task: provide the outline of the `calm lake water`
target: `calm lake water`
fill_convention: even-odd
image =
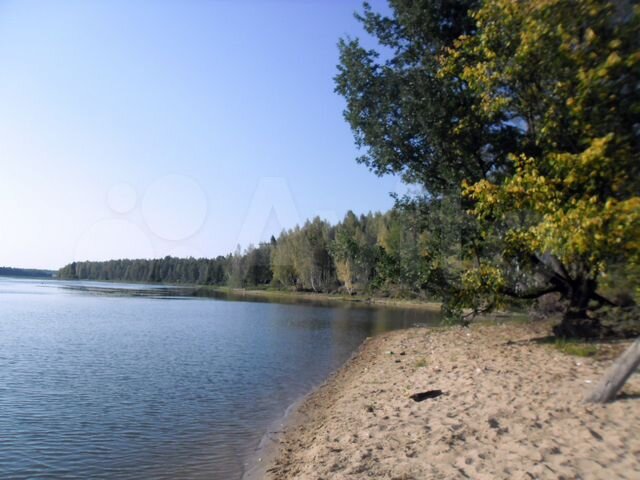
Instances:
[[[255,450],[266,430],[283,415],[288,406],[321,382],[351,355],[365,337],[419,323],[436,323],[436,314],[415,310],[250,302],[184,296],[188,291],[168,287],[77,282],[0,279],[0,478],[220,479],[229,480],[241,478],[246,460]]]

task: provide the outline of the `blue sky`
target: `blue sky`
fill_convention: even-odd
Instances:
[[[332,91],[338,56],[336,44],[340,36],[362,34],[353,12],[360,9],[360,1],[335,0],[143,1],[27,1],[0,1],[0,265],[57,268],[73,260],[174,255],[214,256],[232,251],[238,243],[257,242],[272,232],[318,214],[335,222],[350,208],[358,213],[387,209],[393,204],[388,193],[403,189],[397,178],[379,178],[354,161],[358,154],[349,128],[341,116],[345,102]],[[375,8],[384,8],[384,2],[372,2]]]

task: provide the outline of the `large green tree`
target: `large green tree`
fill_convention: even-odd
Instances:
[[[335,90],[346,99],[345,118],[350,124],[363,155],[358,159],[378,175],[398,174],[405,182],[423,187],[424,191],[420,196],[399,198],[398,206],[407,213],[401,217],[407,228],[392,225],[381,257],[380,274],[386,283],[396,283],[440,297],[451,307],[456,296],[448,294],[459,287],[462,264],[459,259],[451,263],[443,260],[478,246],[472,219],[465,218],[466,206],[461,202],[460,189],[462,180],[500,179],[510,172],[506,155],[523,134],[500,113],[488,115],[480,109],[481,98],[466,87],[461,79],[442,75],[440,56],[462,35],[475,33],[475,22],[469,12],[478,7],[478,0],[391,0],[389,16],[377,13],[365,2],[362,13],[356,15],[368,33],[379,42],[378,50],[365,49],[359,39],[344,39],[339,42],[340,55]]]
[[[337,277],[349,294],[357,290],[363,290],[367,288],[375,275],[375,266],[377,258],[376,233],[367,228],[369,222],[374,219],[371,215],[358,218],[353,212],[349,211],[343,220],[335,229],[335,238],[330,245],[330,253],[334,260]]]
[[[568,312],[558,334],[591,334],[597,325],[588,310],[609,301],[598,293],[598,284],[611,262],[637,264],[639,227],[639,83],[638,10],[629,3],[600,0],[487,0],[483,2],[435,0],[390,0],[391,15],[376,14],[367,4],[358,18],[381,46],[377,51],[364,49],[358,40],[341,40],[336,90],[347,99],[346,118],[365,153],[360,159],[378,174],[399,173],[405,181],[425,186],[424,204],[430,205],[458,196],[462,209],[471,211],[473,218],[459,223],[468,230],[461,236],[460,277],[447,285],[450,303],[479,310],[493,307],[505,296],[530,298],[557,291],[568,301]],[[427,227],[431,237],[443,236],[441,224]]]
[[[378,175],[392,173],[401,175],[406,182],[423,185],[432,196],[458,190],[462,179],[476,180],[499,176],[508,165],[506,156],[521,131],[509,122],[502,112],[488,113],[479,108],[482,99],[459,78],[440,75],[442,68],[439,58],[461,35],[473,35],[476,23],[469,13],[480,4],[478,0],[390,0],[392,14],[388,16],[376,13],[366,2],[362,13],[356,15],[368,33],[376,39],[381,47],[377,50],[365,49],[359,39],[343,39],[339,41],[340,61],[336,78],[336,91],[346,99],[345,117],[351,126],[357,143],[364,153],[358,160],[368,166]]]
[[[597,316],[590,313],[594,308],[611,302],[598,292],[599,282],[612,262],[637,263],[639,254],[640,216],[640,37],[639,9],[600,0],[542,0],[519,2],[491,0],[473,15],[478,29],[474,36],[461,36],[443,58],[441,64],[450,68],[443,76],[461,77],[472,91],[480,95],[482,111],[503,113],[520,125],[525,136],[520,148],[511,152],[514,173],[501,182],[484,179],[467,185],[465,194],[475,201],[474,214],[482,220],[487,233],[499,233],[501,257],[491,259],[466,275],[467,286],[471,292],[480,287],[518,296],[534,296],[544,292],[558,292],[569,301],[567,315],[557,332],[563,335],[587,335],[597,333],[599,328]]]

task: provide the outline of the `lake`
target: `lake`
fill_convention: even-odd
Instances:
[[[162,286],[0,278],[0,477],[9,478],[222,479],[241,479],[246,462],[270,426],[284,415],[286,409],[343,364],[367,336],[411,325],[437,322],[438,314],[421,310],[318,305],[310,303],[288,304],[226,300],[188,296],[191,290]]]

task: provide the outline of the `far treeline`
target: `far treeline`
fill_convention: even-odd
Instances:
[[[443,245],[431,245],[435,242],[459,243],[459,239],[451,238],[445,239],[428,236],[422,223],[428,219],[419,212],[403,209],[394,209],[384,214],[379,213],[357,216],[349,211],[344,220],[335,226],[318,218],[283,233],[269,242],[224,256],[208,259],[166,257],[159,259],[125,259],[100,262],[74,262],[58,270],[59,279],[85,279],[110,281],[155,282],[225,286],[239,288],[272,286],[278,288],[330,293],[340,291],[350,294],[378,292],[397,297],[423,295],[430,289],[425,280],[431,277],[423,270],[427,265],[423,258],[430,249],[444,250]]]
[[[18,277],[25,278],[52,278],[55,272],[50,270],[35,269],[31,269],[8,267],[0,267],[0,276]]]
[[[460,320],[467,311],[477,315],[517,300],[556,304],[563,315],[555,333],[562,336],[590,336],[610,334],[610,326],[638,316],[637,302],[640,288],[640,6],[633,0],[389,0],[388,13],[379,13],[366,3],[356,17],[370,37],[365,45],[351,36],[340,40],[336,92],[346,100],[345,117],[363,154],[358,160],[378,175],[397,174],[407,183],[421,187],[421,194],[399,198],[391,213],[358,217],[351,215],[334,227],[317,219],[284,234],[270,244],[214,260],[161,260],[65,266],[61,276],[99,278],[109,265],[121,267],[116,279],[135,274],[153,281],[165,278],[239,285],[267,284],[320,291],[405,292],[442,300],[445,316]],[[159,270],[166,264],[167,277]]]

